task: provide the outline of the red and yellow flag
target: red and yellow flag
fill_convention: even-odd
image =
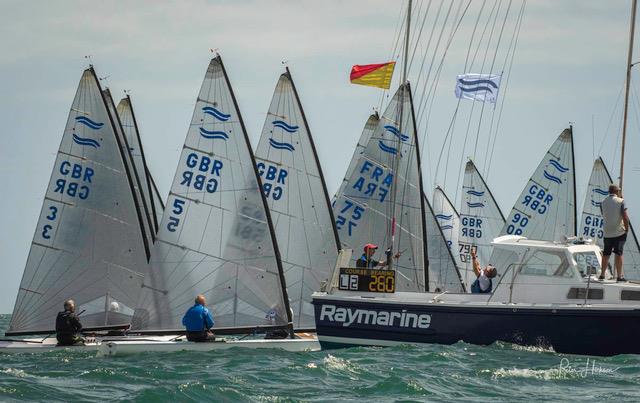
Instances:
[[[381,88],[389,90],[395,65],[394,61],[386,63],[363,65],[354,65],[351,70],[350,79],[351,83]]]

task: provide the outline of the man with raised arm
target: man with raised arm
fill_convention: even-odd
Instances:
[[[75,344],[79,344],[84,342],[84,338],[79,335],[82,330],[82,326],[78,317],[75,313],[75,302],[70,299],[64,302],[64,311],[58,313],[56,320],[56,338],[59,346],[71,346]]]
[[[630,226],[624,199],[619,196],[620,189],[617,185],[611,184],[608,191],[609,195],[602,201],[600,207],[603,220],[604,244],[602,262],[602,270],[599,279],[604,281],[606,271],[608,267],[610,256],[612,252],[616,255],[615,260],[616,278],[618,282],[626,280],[623,273],[623,250],[624,246]]]
[[[471,252],[473,268],[474,272],[477,277],[475,281],[471,284],[471,293],[488,293],[492,292],[492,280],[497,274],[497,270],[493,266],[489,264],[486,268],[482,269],[477,257],[475,248],[471,248]]]
[[[204,295],[198,295],[195,299],[195,303],[192,307],[188,309],[183,318],[182,322],[186,329],[187,340],[195,342],[201,342],[212,341],[216,338],[211,330],[214,324],[213,318],[210,312],[206,307],[206,301]]]

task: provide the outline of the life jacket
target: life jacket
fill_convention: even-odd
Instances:
[[[492,291],[492,279],[488,277],[489,283],[489,287],[485,290],[483,291],[480,286],[479,278],[478,278],[472,283],[471,288],[471,292],[474,293],[491,293]]]

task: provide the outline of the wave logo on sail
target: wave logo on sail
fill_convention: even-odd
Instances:
[[[202,108],[203,113],[214,117],[214,118],[223,122],[225,122],[229,120],[231,115],[230,114],[226,114],[219,110],[215,108],[208,106]]]
[[[74,133],[73,136],[73,141],[77,144],[84,146],[89,146],[97,149],[98,148],[100,147],[100,143],[96,140],[88,138],[81,137]]]
[[[480,208],[485,207],[485,204],[480,202],[473,203],[471,202],[467,202],[467,205],[471,208]]]
[[[94,130],[98,130],[104,126],[104,123],[98,122],[96,122],[85,116],[79,116],[75,117],[75,119],[78,123],[82,124]]]
[[[603,203],[599,202],[594,201],[596,200],[591,199],[591,204],[595,207],[601,207],[601,204]]]
[[[229,137],[227,133],[223,131],[210,131],[205,129],[201,127],[199,130],[200,130],[200,135],[205,138],[210,139],[220,139],[227,140]]]
[[[398,129],[395,127],[390,125],[386,125],[385,124],[384,129],[400,139],[401,141],[405,142],[409,140],[409,136],[400,133]]]
[[[281,120],[276,120],[271,123],[277,128],[280,128],[285,131],[289,133],[294,133],[298,131],[299,127],[300,126],[290,125],[285,122]]]
[[[559,172],[564,173],[566,173],[569,169],[569,168],[562,166],[559,161],[551,159],[549,162],[549,164],[556,168]]]
[[[270,146],[277,149],[286,150],[293,152],[295,149],[293,145],[289,143],[283,142],[279,142],[275,140],[272,138],[270,138],[269,141]]]
[[[447,221],[452,219],[453,215],[438,214],[434,216],[439,219],[445,220]]]
[[[600,195],[607,196],[609,194],[608,191],[608,190],[598,188],[594,188],[593,190],[592,188],[592,192],[594,192]]]
[[[380,149],[385,152],[388,153],[395,155],[397,154],[397,149],[393,147],[385,145],[381,139],[378,143]]]
[[[446,225],[442,225],[440,228],[442,229],[440,230],[453,229],[453,225],[448,224]]]
[[[545,170],[543,173],[544,178],[545,178],[553,182],[560,184],[562,183],[562,180],[556,176],[553,175],[549,173]]]
[[[468,190],[466,193],[470,195],[477,196],[479,197],[484,196],[485,192],[483,191]]]

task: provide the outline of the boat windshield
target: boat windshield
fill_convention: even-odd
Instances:
[[[573,254],[575,260],[577,264],[577,267],[580,273],[583,277],[587,275],[597,275],[600,271],[601,267],[599,259],[595,252],[591,251],[587,252],[577,252]]]

